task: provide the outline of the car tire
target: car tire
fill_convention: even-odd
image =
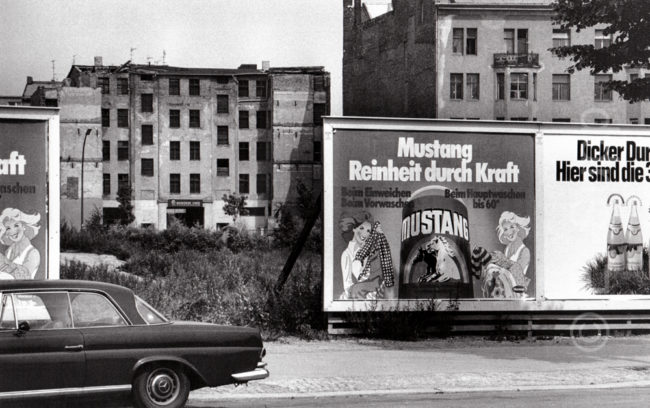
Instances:
[[[140,408],[180,408],[184,406],[188,398],[190,389],[190,382],[184,371],[178,367],[163,365],[157,365],[155,366],[149,366],[139,371],[134,380],[132,389],[134,404]]]

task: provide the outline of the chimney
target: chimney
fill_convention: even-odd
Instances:
[[[267,61],[262,61],[262,71],[268,71],[270,68],[270,61],[266,60]]]
[[[31,76],[27,76],[27,84],[29,85],[33,83],[33,77]]]
[[[94,66],[99,67],[103,66],[103,58],[100,56],[95,56],[94,59]]]

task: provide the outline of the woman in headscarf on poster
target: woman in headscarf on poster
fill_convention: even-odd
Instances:
[[[343,300],[350,299],[364,299],[371,300],[383,296],[385,288],[394,286],[394,274],[390,249],[379,222],[374,222],[371,214],[363,210],[353,214],[343,214],[340,220],[340,226],[344,239],[348,240],[348,245],[341,256],[341,266],[344,290],[339,299]]]
[[[0,278],[11,279],[42,279],[45,277],[37,276],[40,264],[40,252],[31,244],[31,240],[37,235],[40,229],[40,214],[27,214],[18,209],[10,208],[5,208],[0,215],[0,243],[9,246],[4,254],[0,253]]]

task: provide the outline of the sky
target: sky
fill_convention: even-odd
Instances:
[[[262,61],[270,61],[270,67],[305,66],[324,66],[331,75],[331,115],[342,114],[342,2],[337,0],[0,0],[0,95],[22,95],[27,75],[37,80],[51,80],[54,74],[57,81],[65,78],[73,62],[84,65],[93,65],[95,56],[102,56],[104,65],[119,65],[130,60],[133,47],[133,63],[162,63],[165,51],[165,63],[171,66],[213,68],[236,68],[242,64],[256,64],[261,68]]]

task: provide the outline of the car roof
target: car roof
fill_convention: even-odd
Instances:
[[[122,286],[103,282],[79,280],[56,280],[0,280],[0,292],[11,291],[33,291],[56,290],[70,290],[74,291],[81,290],[85,291],[102,292],[110,296],[126,315],[132,324],[147,324],[138,312],[135,305],[134,294],[132,290]]]

